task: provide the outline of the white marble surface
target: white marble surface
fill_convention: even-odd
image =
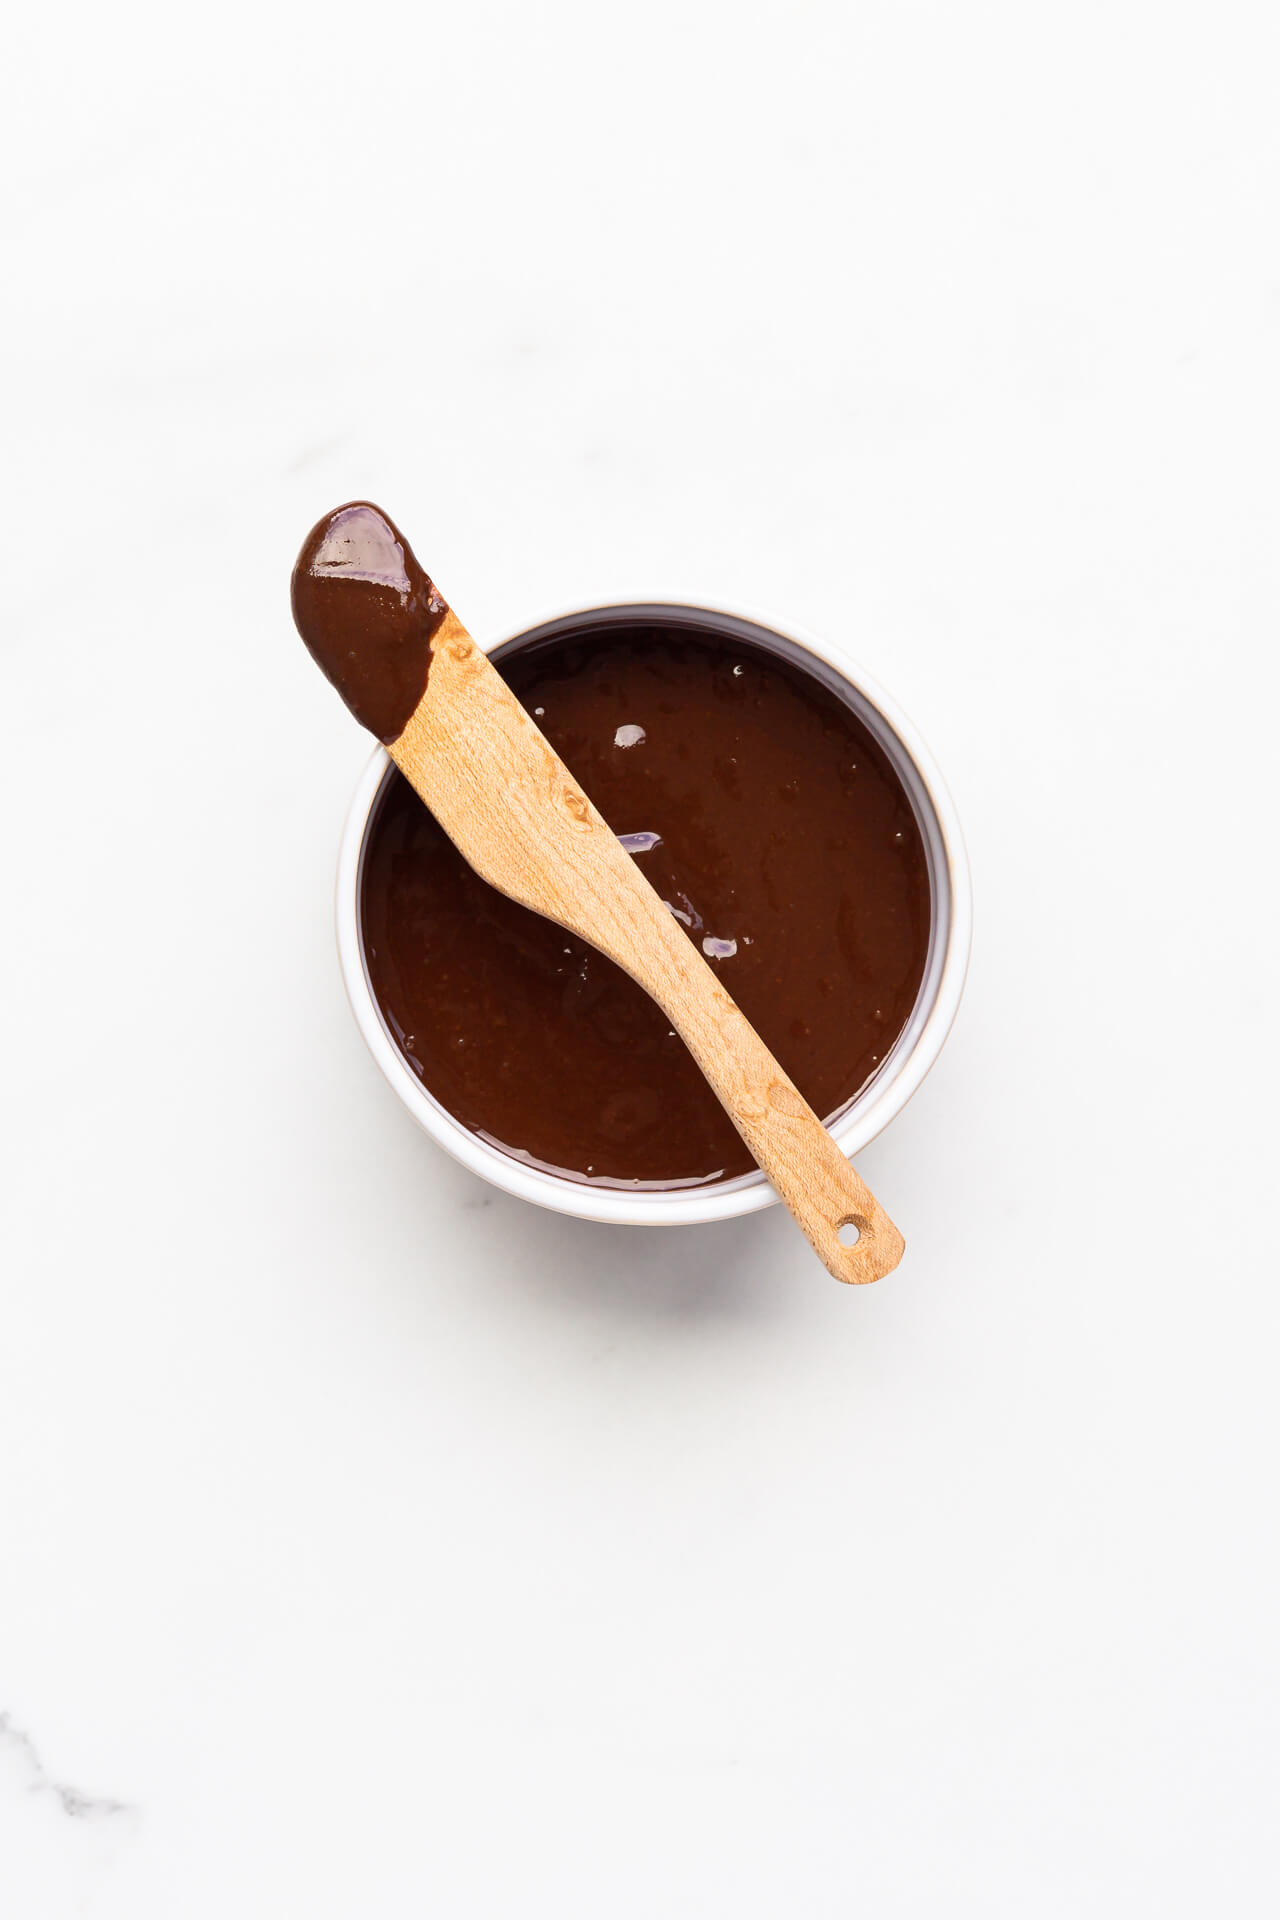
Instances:
[[[1272,1915],[1276,1910],[1274,819],[1280,319],[1275,7],[658,4],[641,12],[485,2],[460,8],[27,9],[6,26],[4,396],[4,885],[0,1395],[0,1911],[16,1920],[317,1920],[849,1916]],[[338,827],[366,747],[290,633],[284,583],[299,536],[322,509],[359,492],[386,501],[483,636],[567,601],[648,588],[753,603],[840,637],[907,705],[947,770],[970,835],[979,910],[970,992],[942,1064],[864,1166],[908,1232],[907,1264],[879,1289],[839,1291],[777,1213],[689,1234],[610,1233],[539,1214],[476,1185],[418,1137],[363,1055],[338,986],[329,908]]]

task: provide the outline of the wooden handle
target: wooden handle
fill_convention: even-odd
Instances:
[[[623,852],[629,890],[626,947],[605,929],[596,943],[620,963],[665,1011],[747,1145],[830,1272],[844,1283],[867,1283],[895,1269],[905,1249],[902,1236],[739,1007],[631,859]],[[841,1244],[842,1230],[854,1244]]]
[[[897,1267],[904,1250],[903,1237],[774,1056],[661,902],[657,903],[686,952],[669,954],[666,968],[651,967],[647,953],[632,973],[663,1007],[744,1140],[830,1273],[841,1282],[860,1284],[879,1279]],[[842,1244],[841,1233],[854,1244]]]
[[[622,967],[662,1006],[745,1141],[830,1272],[841,1281],[863,1284],[894,1269],[904,1249],[902,1237],[728,993],[488,660],[450,610],[434,636],[427,688],[404,731],[388,751],[477,873],[501,891],[587,940]],[[841,1245],[840,1230],[857,1234],[855,1245]]]

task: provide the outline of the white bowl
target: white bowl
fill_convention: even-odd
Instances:
[[[589,617],[593,625],[649,618],[692,625],[707,622],[800,664],[848,703],[885,751],[911,799],[926,848],[932,897],[930,944],[922,983],[911,1018],[873,1079],[830,1124],[831,1134],[849,1157],[872,1141],[905,1105],[937,1058],[955,1016],[963,988],[971,940],[970,873],[955,809],[931,754],[906,717],[870,678],[816,636],[732,610],[654,601],[632,601],[604,607],[577,608],[534,626],[489,649],[495,658]],[[340,849],[336,897],[337,940],[344,983],[357,1024],[380,1070],[409,1112],[431,1137],[470,1170],[514,1195],[563,1213],[609,1223],[634,1225],[689,1224],[726,1219],[770,1206],[778,1196],[759,1170],[707,1187],[638,1191],[594,1186],[530,1166],[473,1134],[431,1095],[400,1054],[377,1006],[365,966],[359,923],[360,871],[369,822],[393,762],[380,746],[363,771],[347,819]]]

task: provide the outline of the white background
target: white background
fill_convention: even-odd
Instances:
[[[1274,666],[1280,605],[1280,36],[1273,4],[976,4],[324,5],[25,9],[5,27],[3,502],[4,1059],[0,1093],[0,1908],[15,1920],[520,1920],[1266,1914],[1277,1910],[1276,1395]],[[841,1291],[778,1210],[718,1229],[619,1232],[557,1220],[478,1185],[418,1135],[363,1053],[340,990],[329,918],[337,833],[367,745],[292,634],[285,585],[300,536],[324,509],[364,493],[389,507],[477,634],[490,640],[557,605],[644,590],[744,602],[834,637],[890,687],[935,747],[965,821],[976,877],[976,945],[967,998],[942,1063],[862,1167],[908,1234],[906,1264],[876,1289]]]

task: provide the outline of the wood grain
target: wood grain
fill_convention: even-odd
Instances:
[[[894,1269],[903,1254],[903,1238],[703,958],[456,616],[449,611],[434,638],[428,687],[403,733],[389,748],[390,755],[475,870],[497,889],[578,935],[619,964],[663,1008],[748,1146],[831,1273],[842,1282],[869,1283]],[[837,1233],[853,1224],[856,1244],[842,1247]]]

